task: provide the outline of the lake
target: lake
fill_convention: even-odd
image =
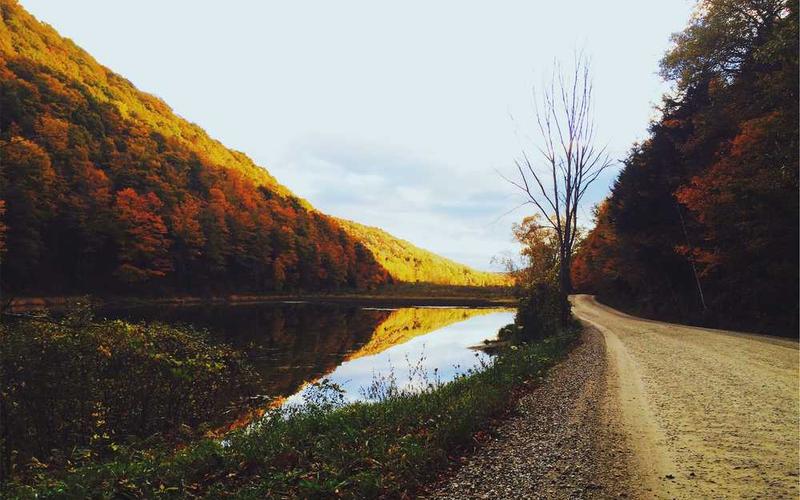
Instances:
[[[172,324],[188,324],[208,331],[212,341],[226,343],[245,353],[260,377],[261,396],[271,401],[295,403],[303,400],[309,390],[308,384],[325,379],[341,388],[345,401],[369,399],[367,390],[375,380],[393,380],[398,388],[414,389],[435,382],[445,382],[489,360],[488,355],[470,348],[496,336],[499,328],[513,321],[513,310],[500,308],[431,307],[369,307],[354,305],[299,302],[229,305],[153,306],[100,310],[98,316],[132,321],[155,320]]]

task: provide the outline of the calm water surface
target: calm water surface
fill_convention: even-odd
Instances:
[[[398,388],[420,387],[437,380],[444,382],[488,360],[488,356],[469,348],[495,336],[499,328],[513,321],[513,311],[506,309],[435,307],[373,308],[354,305],[307,303],[270,303],[266,304],[238,305],[153,306],[101,311],[100,316],[130,320],[156,320],[173,324],[183,323],[207,330],[212,341],[226,343],[244,352],[259,374],[261,382],[261,394],[271,399],[287,398],[288,402],[301,402],[309,389],[308,384],[326,379],[342,387],[346,401],[365,399],[364,389],[377,379],[393,377]]]

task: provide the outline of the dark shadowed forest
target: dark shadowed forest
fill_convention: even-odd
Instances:
[[[647,315],[724,327],[746,328],[773,334],[797,335],[798,307],[798,58],[798,6],[772,0],[752,2],[708,2],[708,9],[673,39],[674,45],[661,62],[663,76],[674,83],[675,91],[661,102],[663,116],[651,125],[649,138],[633,147],[608,199],[596,208],[596,225],[579,248],[572,270],[576,289],[599,294],[606,301]]]

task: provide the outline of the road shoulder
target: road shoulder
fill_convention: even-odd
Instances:
[[[583,318],[583,323],[603,335],[608,363],[607,378],[608,383],[604,405],[605,411],[604,421],[619,433],[616,440],[625,444],[631,493],[635,498],[674,498],[674,492],[667,478],[673,476],[675,467],[665,448],[666,439],[655,418],[649,405],[638,367],[620,340],[611,330]]]
[[[588,326],[583,332],[581,342],[564,361],[552,369],[543,381],[517,401],[511,416],[493,430],[491,439],[442,477],[425,495],[429,498],[610,498],[638,497],[637,476],[630,462],[634,456],[621,429],[613,397],[617,393],[610,376],[604,336],[596,329]]]

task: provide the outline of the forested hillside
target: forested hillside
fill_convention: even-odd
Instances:
[[[663,99],[661,119],[651,125],[649,138],[632,149],[608,199],[596,209],[596,226],[582,243],[571,272],[577,289],[597,293],[607,301],[656,316],[776,333],[797,335],[798,299],[798,13],[797,3],[774,0],[710,0],[702,2],[686,30],[674,36],[674,45],[662,61],[662,75],[675,84],[675,93]]]
[[[365,245],[372,253],[380,265],[387,270],[390,276],[397,281],[414,283],[419,282],[447,285],[472,286],[504,286],[510,283],[508,277],[499,273],[477,271],[469,267],[415,246],[409,242],[395,237],[381,229],[367,226],[351,221],[339,219],[340,223],[350,235]]]
[[[336,220],[318,212],[293,194],[242,153],[229,150],[198,127],[177,116],[162,100],[137,90],[130,82],[97,63],[90,55],[24,11],[14,0],[0,0],[0,198],[3,290],[21,294],[118,293],[253,291],[367,289],[393,281],[369,250],[341,227]]]

